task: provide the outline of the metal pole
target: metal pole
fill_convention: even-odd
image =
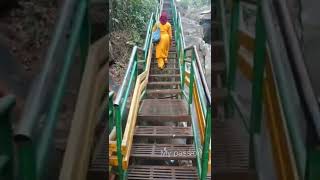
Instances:
[[[254,139],[254,135],[260,133],[262,115],[263,101],[263,87],[264,73],[266,49],[266,34],[264,25],[261,13],[261,6],[259,2],[256,21],[256,27],[255,46],[254,63],[253,74],[252,97],[251,109],[250,124],[250,163],[250,168],[255,168],[255,158]]]
[[[230,33],[230,50],[229,54],[230,60],[229,67],[228,82],[228,100],[227,115],[229,116],[233,114],[232,97],[230,92],[234,90],[236,73],[237,60],[238,42],[238,34],[239,18],[240,4],[240,0],[234,0],[233,6],[232,9],[231,26]]]

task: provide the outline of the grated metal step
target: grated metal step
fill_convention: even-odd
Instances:
[[[166,99],[179,98],[177,97],[181,94],[181,90],[179,89],[147,89],[146,92],[146,98],[149,99]]]
[[[152,74],[150,75],[149,76],[149,77],[160,78],[176,77],[180,77],[180,74]]]
[[[175,180],[173,179],[179,180],[183,180],[198,179],[198,176],[196,167],[192,167],[172,166],[153,166],[135,165],[131,165],[133,166],[129,166],[128,173],[128,179],[131,180],[147,180],[145,179],[152,180],[157,179],[157,180],[161,179],[162,180]],[[211,179],[209,176],[207,179]]]
[[[190,127],[181,127],[163,126],[136,126],[134,136],[138,137],[142,137],[161,138],[191,138],[193,137],[192,128]]]
[[[186,104],[184,100],[176,99],[145,99],[144,101],[143,99],[141,106],[138,116],[139,121],[157,121],[164,122],[168,121],[183,122],[190,121],[191,119],[190,115],[188,113],[187,109]]]
[[[164,68],[164,69],[160,71],[158,67],[156,66],[151,66],[151,74],[153,74],[157,72],[157,73],[170,74],[179,74],[179,70],[181,69],[178,68],[171,68],[167,67],[169,68]]]
[[[131,157],[136,158],[144,159],[161,160],[195,160],[196,156],[195,147],[193,144],[133,144],[131,152]]]
[[[147,88],[150,89],[158,89],[163,88],[174,89],[178,89],[179,87],[180,82],[176,81],[159,81],[157,82],[149,82]]]
[[[248,134],[239,119],[229,119],[224,121],[215,120],[213,123],[214,124],[213,129],[213,137],[212,135],[214,145],[213,152],[215,154],[214,159],[213,168],[218,172],[248,172],[249,154],[249,138]]]

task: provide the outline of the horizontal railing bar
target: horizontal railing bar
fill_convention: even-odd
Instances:
[[[54,68],[58,63],[64,62],[63,53],[68,45],[68,41],[65,35],[68,29],[71,19],[72,13],[74,13],[74,8],[77,1],[75,0],[67,0],[62,8],[61,14],[59,17],[52,41],[46,54],[45,63],[37,81],[33,83],[26,100],[25,107],[26,107],[23,112],[22,118],[19,122],[15,134],[19,136],[23,136],[26,138],[32,138],[33,131],[39,119],[39,115],[44,105],[48,95],[48,91],[52,84],[52,76]]]
[[[267,34],[271,57],[270,60],[275,74],[277,87],[278,87],[279,95],[281,99],[281,105],[283,108],[284,115],[285,115],[286,123],[288,127],[291,140],[291,143],[293,147],[294,157],[297,163],[298,174],[300,175],[304,174],[303,170],[304,168],[304,164],[303,160],[305,159],[304,155],[306,152],[306,148],[304,144],[303,139],[300,133],[290,122],[298,122],[302,121],[300,120],[296,113],[301,114],[297,111],[301,110],[295,106],[293,106],[293,102],[291,98],[296,96],[294,84],[293,84],[291,79],[286,78],[285,71],[284,63],[285,63],[280,50],[279,39],[276,35],[278,34],[276,27],[274,23],[273,15],[268,2],[262,0],[262,11],[263,15],[262,16],[264,21]]]
[[[206,114],[207,110],[205,100],[203,100],[203,96],[204,90],[203,86],[201,86],[202,84],[199,76],[200,76],[198,71],[196,69],[196,65],[195,63],[197,62],[193,62],[192,64],[195,71],[194,70],[195,82],[196,83],[199,95],[200,101],[201,106],[204,111],[204,114]]]
[[[48,150],[55,128],[56,123],[57,115],[59,109],[66,85],[68,75],[70,72],[70,68],[74,60],[73,56],[76,49],[78,40],[80,36],[80,32],[82,24],[86,9],[87,3],[86,1],[81,1],[79,5],[78,12],[79,13],[75,20],[75,24],[72,32],[75,32],[71,36],[70,40],[70,45],[67,51],[67,56],[65,61],[65,65],[62,70],[61,74],[61,78],[58,83],[58,88],[54,97],[54,100],[52,104],[49,112],[46,126],[41,136],[40,137],[38,146],[36,150],[36,165],[38,177],[41,177],[44,169],[48,154]]]
[[[143,48],[137,48],[142,50],[145,51],[146,50],[148,43],[148,41],[149,37],[148,39],[150,32],[151,34],[150,29],[152,29],[152,19],[154,14],[152,13],[148,23],[147,31],[146,38]]]
[[[120,107],[120,111],[121,117],[124,112],[126,106],[127,98],[128,98],[131,87],[132,84],[135,84],[133,83],[132,82],[134,78],[134,75],[131,75],[129,79],[128,86],[126,89],[126,91],[124,95],[123,102],[125,102],[121,104]],[[137,62],[134,62],[132,72],[134,74],[137,68]],[[121,118],[122,120],[122,117]]]
[[[181,16],[179,11],[179,18],[180,30],[182,38],[181,36],[183,44],[183,47],[187,46],[185,44],[184,38],[183,27],[181,21]]]
[[[283,35],[286,36],[285,40],[287,41],[287,45],[291,54],[292,54],[289,58],[293,67],[295,76],[298,80],[297,85],[298,83],[298,90],[302,92],[298,93],[302,95],[302,100],[307,107],[307,112],[310,117],[309,117],[313,123],[315,128],[318,140],[320,137],[320,114],[319,107],[317,103],[315,94],[312,87],[305,63],[301,47],[296,35],[294,31],[294,26],[285,1],[274,1],[278,5],[279,15],[281,16],[280,21],[282,22],[284,31]]]
[[[193,45],[191,45],[189,46],[184,48],[185,51],[193,49]]]
[[[122,83],[115,100],[114,103],[114,105],[120,105],[120,103],[122,96],[123,95],[126,82],[128,82],[129,75],[129,71],[130,72],[133,65],[134,59],[134,57],[137,51],[137,46],[134,46],[132,51],[131,56],[129,61],[127,70],[123,79],[123,83]]]
[[[209,89],[204,75],[202,67],[200,61],[197,50],[196,51],[196,47],[194,44],[193,48],[194,48],[196,60],[199,72],[203,87],[204,87],[205,93],[208,103],[209,106],[211,106],[211,97]]]

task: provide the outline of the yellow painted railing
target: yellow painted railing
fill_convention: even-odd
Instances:
[[[203,109],[201,105],[200,98],[199,88],[196,82],[192,82],[194,83],[193,88],[193,96],[196,113],[196,121],[199,128],[200,138],[201,145],[205,144],[204,143],[205,129],[206,125],[205,120],[205,114]],[[211,141],[210,139],[209,152],[208,171],[209,175],[211,172]],[[189,86],[190,82],[190,73],[189,71],[185,71],[185,85],[188,86]]]
[[[151,44],[150,46],[146,64],[146,70],[139,75],[138,75],[136,80],[135,87],[133,93],[131,102],[125,130],[121,146],[122,153],[124,158],[123,159],[122,165],[123,169],[127,170],[129,162],[130,154],[132,145],[134,129],[136,123],[140,102],[140,98],[142,94],[145,89],[148,82],[148,78],[150,70],[150,66],[152,57],[152,51],[153,45]],[[112,166],[118,166],[117,156],[112,154],[116,154],[116,144],[115,137],[116,135],[115,130],[110,133],[109,140],[109,164]]]

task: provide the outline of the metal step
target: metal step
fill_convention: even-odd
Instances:
[[[179,65],[177,60],[172,59],[168,59],[168,63],[166,64],[164,69],[163,70],[167,69],[168,68],[170,69],[175,68],[179,68]],[[152,59],[151,68],[158,68],[158,64],[156,59]],[[161,74],[165,72],[162,71],[159,71]]]
[[[171,98],[176,97],[181,94],[181,90],[179,89],[147,89],[146,93],[147,97],[147,98],[151,99],[150,98],[154,99],[154,98],[158,99],[158,98],[162,99],[163,98]]]
[[[131,180],[152,180],[156,179],[167,180],[171,179],[172,180],[174,179],[179,180],[198,179],[198,176],[196,167],[191,167],[183,166],[185,167],[179,166],[156,166],[136,165],[130,165],[128,171],[128,179]],[[211,179],[209,176],[207,179]]]
[[[178,65],[178,60],[174,59],[176,58],[168,57],[168,64],[166,65],[170,65],[173,64]],[[151,63],[151,66],[153,64],[157,64],[157,61],[155,57],[153,57],[153,59]]]
[[[158,82],[149,82],[148,85],[178,85],[181,83],[178,81],[162,81]]]
[[[167,67],[169,68],[165,68],[162,70],[158,70],[160,69],[156,66],[151,66],[150,71],[151,74],[156,74],[154,73],[160,74],[158,73],[171,74],[179,74],[179,70],[181,69],[178,68],[171,68]]]
[[[180,77],[180,75],[178,74],[152,74],[150,75],[149,76],[149,77],[156,78],[161,78],[176,77]]]
[[[237,179],[246,180],[258,180],[256,173],[253,173],[255,172],[250,170],[248,171],[235,171],[231,172],[226,170],[227,171],[218,172],[214,171],[213,174],[213,179],[222,180],[233,180]]]
[[[181,94],[181,93],[180,89],[148,89],[146,92],[146,99],[178,99]]]
[[[159,138],[193,138],[192,128],[190,127],[181,127],[163,126],[136,126],[134,136],[137,137]]]
[[[141,107],[139,111],[138,118],[139,121],[163,122],[167,122],[169,121],[176,122],[186,122],[191,120],[191,118],[189,114],[188,113],[187,106],[184,100],[176,99],[146,99],[142,101]]]
[[[159,160],[195,160],[196,156],[195,148],[194,144],[134,144],[132,145],[131,156],[129,157],[142,159]]]
[[[239,172],[248,172],[249,168],[248,164],[249,162],[249,136],[244,127],[240,119],[228,119],[224,121],[219,120],[214,118],[213,127],[213,133],[212,138],[214,146],[213,150],[213,154],[215,154],[215,160],[214,158],[213,168],[217,174],[223,174],[223,173],[227,174]]]
[[[102,136],[102,137],[100,142],[102,143],[97,144],[97,153],[94,153],[94,158],[89,167],[88,170],[87,178],[88,180],[93,179],[99,180],[100,179],[106,179],[108,174],[108,167],[107,165],[109,160],[107,150],[108,145],[107,144],[108,142],[107,137],[108,139],[108,135],[105,131]]]
[[[148,89],[159,89],[166,88],[175,89],[179,88],[179,86],[180,82],[178,81],[159,81],[157,82],[149,82],[147,86]]]
[[[179,81],[180,77],[180,75],[178,74],[168,74],[162,73],[164,74],[150,74],[149,77],[149,81],[157,82],[160,81]],[[174,91],[173,93],[175,93]]]

